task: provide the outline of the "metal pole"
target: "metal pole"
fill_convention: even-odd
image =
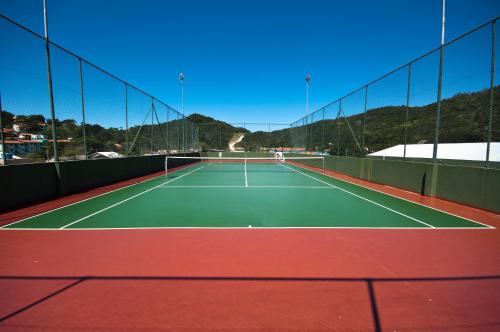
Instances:
[[[126,124],[125,122],[126,132],[125,134],[126,138],[126,155],[128,156],[129,147],[128,130],[129,132],[128,123],[128,85],[129,84],[125,83],[125,118]]]
[[[495,66],[495,59],[496,37],[496,21],[492,21],[492,53],[491,66],[490,89],[490,107],[489,112],[488,135],[487,147],[486,158],[486,167],[490,166],[489,165],[490,144],[491,140],[492,123],[493,115],[494,91]]]
[[[57,141],[56,129],[55,114],[54,101],[52,80],[51,71],[49,39],[48,22],[46,3],[47,0],[43,0],[44,14],[44,21],[45,43],[45,49],[47,65],[48,84],[49,94],[50,108],[52,125],[51,128],[53,140],[54,158],[54,163],[56,170],[57,175],[60,180],[59,156],[58,158]]]
[[[219,150],[223,149],[222,148],[222,143],[221,134],[221,130],[222,124],[219,124]]]
[[[178,139],[177,150],[181,150],[181,140],[180,142],[181,136],[181,132],[180,125],[179,114],[178,112],[176,113],[177,119],[177,137]]]
[[[436,120],[434,137],[433,156],[433,163],[436,163],[437,157],[437,153],[439,141],[440,115],[441,109],[442,85],[443,68],[444,54],[444,47],[445,25],[445,0],[443,0],[442,4],[442,28],[441,41],[440,54],[439,73],[438,84],[437,99]]]
[[[2,111],[1,92],[0,95],[0,135],[2,151],[2,155],[3,165],[7,165],[6,155],[5,150],[5,140],[3,132],[3,126],[2,117],[3,111]]]
[[[366,151],[365,146],[365,136],[366,122],[367,112],[368,94],[368,85],[366,85],[365,88],[364,108],[363,126],[362,131],[362,145],[363,153],[367,152]]]
[[[342,108],[342,99],[340,99],[339,104],[339,110],[336,123],[337,125],[338,136],[337,137],[337,156],[339,156],[340,150],[340,125],[338,119],[340,115]]]
[[[325,108],[323,108],[322,111],[322,134],[321,143],[321,147],[323,154],[325,151],[324,141],[325,125]]]
[[[185,126],[185,122],[186,120],[184,110],[184,74],[181,72],[179,75],[179,79],[181,83],[181,107],[183,119],[182,132],[183,144],[183,150],[185,153],[186,149],[186,145]]]
[[[313,138],[313,127],[314,117],[314,113],[311,114],[310,129],[310,134],[311,140],[310,138],[311,146],[311,150],[313,151],[315,150]]]
[[[268,148],[271,148],[271,125],[272,124],[268,123]]]
[[[82,59],[78,58],[79,63],[80,77],[80,88],[81,100],[82,120],[82,129],[83,139],[84,155],[86,161],[88,158],[87,150],[86,135],[86,129],[85,112],[84,91],[83,77],[82,70]]]
[[[152,108],[151,113],[151,154],[153,154],[154,148],[154,114],[154,106],[153,104],[154,102],[152,97],[151,102],[152,102],[151,107]]]
[[[169,145],[170,147],[169,142],[169,110],[167,107],[167,118],[166,129],[167,145],[167,155],[169,152]]]
[[[309,101],[308,103],[309,97],[309,82],[311,78],[310,74],[307,74],[305,78],[306,82],[306,117],[309,112]]]
[[[408,68],[407,89],[406,105],[405,114],[405,119],[404,140],[404,150],[403,159],[407,158],[406,157],[407,136],[408,126],[408,117],[409,109],[411,82],[411,67],[412,63],[409,63]]]
[[[304,128],[305,126],[305,134],[303,143],[304,145],[304,154],[307,151],[308,141],[307,137],[308,133],[307,127],[308,123],[308,119],[307,115],[304,119],[305,124]]]

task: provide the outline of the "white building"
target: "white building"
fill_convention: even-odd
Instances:
[[[437,155],[437,159],[464,160],[473,160],[482,161],[486,160],[487,143],[482,142],[478,143],[442,143],[438,144]],[[433,144],[408,144],[406,147],[406,158],[423,158],[432,159],[433,155]],[[386,157],[398,157],[402,158],[404,155],[404,145],[398,145],[369,154],[369,156]],[[489,160],[495,162],[500,162],[500,142],[491,142],[490,147]]]
[[[106,159],[119,158],[124,156],[116,152],[111,151],[109,152],[97,152],[93,153],[88,156],[88,159]]]

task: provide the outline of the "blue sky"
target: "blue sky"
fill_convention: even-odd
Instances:
[[[305,73],[311,73],[310,110],[316,109],[375,78],[439,45],[440,40],[441,0],[319,1],[189,1],[143,1],[48,0],[50,36],[52,40],[159,98],[175,108],[180,110],[180,90],[177,78],[180,71],[185,73],[185,107],[187,115],[196,112],[230,122],[266,122],[291,123],[305,114]],[[500,3],[495,0],[448,0],[446,38],[449,40],[500,14]],[[43,33],[42,0],[0,0],[0,12],[38,32]],[[106,91],[105,86],[97,86],[102,91]],[[463,55],[457,52],[458,60]]]

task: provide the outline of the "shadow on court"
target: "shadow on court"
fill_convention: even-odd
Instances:
[[[228,277],[206,276],[22,276],[2,275],[0,279],[0,283],[11,281],[21,282],[68,281],[66,285],[51,292],[6,314],[0,318],[0,326],[19,316],[21,321],[24,313],[41,306],[69,291],[90,282],[104,283],[129,282],[153,282],[158,283],[183,282],[183,286],[188,287],[200,282],[214,284],[212,283],[229,282],[233,284],[244,283],[271,284],[272,288],[278,284],[297,284],[301,287],[320,284],[327,287],[332,284],[355,284],[365,285],[365,298],[368,303],[372,325],[365,328],[375,331],[390,330],[400,328],[441,330],[446,329],[494,329],[500,327],[500,320],[487,311],[498,308],[500,289],[500,275],[408,278],[351,278],[277,277]],[[446,321],[446,317],[435,318],[431,315],[421,315],[425,312],[441,311],[445,305],[448,311],[455,309],[454,318]],[[467,311],[467,318],[459,319],[461,309]],[[361,306],[353,309],[361,311],[368,308]],[[217,321],[213,321],[213,327],[217,327]],[[301,300],[300,296],[293,301]],[[435,304],[432,303],[434,297]]]

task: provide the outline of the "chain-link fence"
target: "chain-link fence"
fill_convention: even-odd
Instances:
[[[500,72],[494,68],[499,56],[495,50],[497,42],[496,18],[400,67],[289,125],[268,123],[194,123],[161,101],[55,44],[49,43],[54,97],[56,144],[53,143],[52,124],[47,79],[47,67],[43,37],[23,27],[4,16],[0,16],[1,41],[3,48],[0,71],[3,147],[8,157],[36,161],[53,160],[55,144],[61,160],[100,158],[104,152],[125,156],[192,151],[199,148],[205,151],[269,151],[279,146],[295,152],[324,153],[341,156],[362,156],[413,159],[451,159],[448,143],[474,143],[475,155],[470,158],[487,162],[499,161],[500,136],[499,87],[495,86]]]
[[[326,153],[343,156],[362,156],[408,158],[427,158],[436,161],[443,159],[453,159],[454,150],[453,143],[477,143],[471,148],[474,152],[470,160],[500,161],[500,114],[498,110],[500,89],[497,85],[499,72],[495,67],[499,56],[495,49],[498,40],[496,29],[498,17],[402,66],[293,123],[290,127],[291,143],[296,150],[304,150],[309,153]]]
[[[1,131],[0,157],[3,164],[12,164],[37,161],[54,161],[54,146],[57,150],[58,160],[75,160],[187,152],[199,149],[198,126],[189,121],[181,114],[156,98],[113,75],[60,46],[49,41],[48,45],[53,98],[50,97],[48,61],[44,37],[0,14],[0,42],[2,49],[0,61]],[[51,115],[51,100],[53,99],[54,119]]]

